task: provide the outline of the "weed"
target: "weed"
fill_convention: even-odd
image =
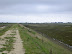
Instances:
[[[0,52],[2,52],[6,50],[6,48],[0,48]]]

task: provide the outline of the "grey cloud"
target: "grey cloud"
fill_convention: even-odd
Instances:
[[[20,4],[24,3],[22,4],[29,3],[27,4],[32,3],[30,4],[34,3],[32,4],[38,3],[36,4],[40,3],[44,4],[42,3],[47,4],[66,4],[64,3],[68,4],[72,3],[72,0],[0,0],[0,5],[9,5],[16,4]]]
[[[71,12],[72,14],[72,0],[0,0],[0,14],[8,14],[13,13],[11,14],[16,13],[52,13],[65,12],[66,13],[67,12]],[[20,8],[16,9],[18,10],[14,9],[13,8],[12,6],[18,5],[19,4],[33,4],[31,5],[40,4],[47,4],[45,5],[57,6],[49,10],[46,10],[42,12],[36,11],[32,6],[31,9],[29,7],[25,6],[23,7],[28,9],[29,10],[24,9],[24,10]],[[15,10],[16,10],[16,11],[15,12]]]

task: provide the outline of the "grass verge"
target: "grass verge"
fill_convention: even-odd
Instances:
[[[5,29],[0,30],[0,36],[4,34],[6,31],[10,29],[11,25],[8,26],[4,28]]]
[[[19,28],[20,35],[22,39],[25,50],[26,54],[72,54],[72,52],[64,48],[63,47],[56,44],[49,40],[45,41],[44,40],[47,38],[43,37],[46,38],[43,40],[42,40],[37,37],[33,37],[27,33],[30,32],[26,29],[22,27],[18,26],[18,30]]]

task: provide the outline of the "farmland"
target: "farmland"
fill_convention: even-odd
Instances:
[[[25,26],[30,28],[40,33],[52,38],[55,39],[59,40],[59,41],[64,43],[68,46],[72,46],[72,24],[70,24],[66,23],[68,24],[64,23],[66,24],[60,23],[49,23],[47,24],[24,24]]]
[[[1,34],[0,37],[0,53],[3,54],[72,54],[71,50],[68,49],[63,47],[64,46],[61,46],[53,42],[52,41],[45,37],[41,34],[37,32],[33,29],[33,30],[29,28],[31,27],[28,28],[29,25],[26,24],[25,26],[21,24],[7,24],[7,26],[1,30],[1,32],[4,31],[3,33],[0,33]],[[38,24],[36,25],[34,24],[33,26],[40,26]]]

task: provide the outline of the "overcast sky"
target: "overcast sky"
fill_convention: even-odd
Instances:
[[[72,22],[72,0],[0,0],[0,22]]]

